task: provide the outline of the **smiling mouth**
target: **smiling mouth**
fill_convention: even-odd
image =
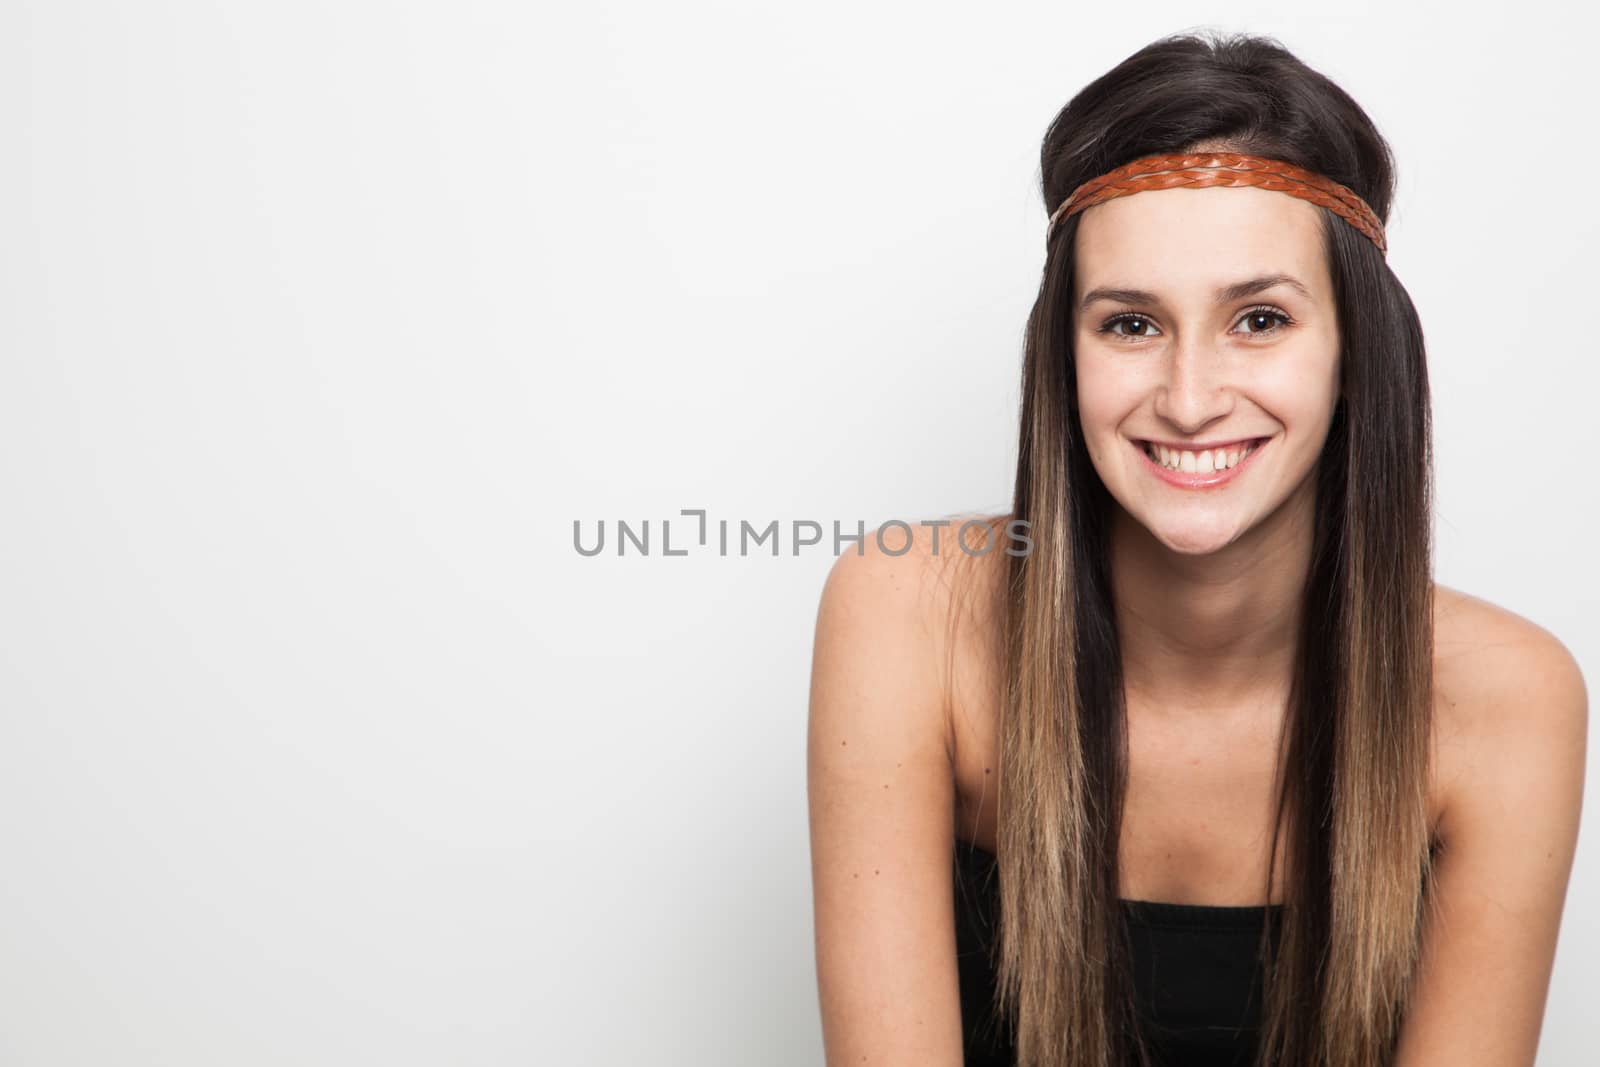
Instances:
[[[1261,437],[1212,449],[1194,450],[1174,449],[1148,441],[1135,441],[1153,464],[1165,471],[1180,474],[1206,475],[1225,472],[1237,466],[1261,447],[1269,438]]]

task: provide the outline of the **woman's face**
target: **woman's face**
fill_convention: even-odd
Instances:
[[[1079,413],[1091,461],[1116,502],[1172,551],[1195,555],[1215,552],[1239,539],[1292,500],[1309,505],[1313,474],[1339,395],[1339,333],[1318,208],[1284,193],[1245,187],[1159,190],[1121,197],[1084,210],[1076,237],[1076,284],[1072,303]],[[1153,444],[1166,445],[1168,470]]]

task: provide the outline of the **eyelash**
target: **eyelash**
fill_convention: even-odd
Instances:
[[[1263,305],[1248,309],[1241,315],[1241,321],[1260,315],[1270,316],[1280,320],[1278,324],[1266,330],[1251,332],[1247,336],[1262,337],[1274,335],[1286,327],[1295,324],[1295,320],[1277,308]],[[1129,320],[1151,321],[1151,317],[1136,312],[1124,312],[1116,315],[1105,321],[1097,331],[1102,334],[1108,334],[1123,341],[1132,341],[1148,339],[1142,335],[1128,335],[1116,333],[1115,327],[1118,323]]]

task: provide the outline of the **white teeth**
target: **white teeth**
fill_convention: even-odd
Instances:
[[[1168,469],[1196,473],[1210,473],[1227,469],[1237,465],[1255,450],[1258,444],[1253,443],[1243,448],[1231,450],[1217,449],[1198,452],[1173,450],[1161,445],[1153,444],[1147,446],[1147,453],[1152,459]]]

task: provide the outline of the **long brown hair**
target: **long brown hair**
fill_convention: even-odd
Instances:
[[[1337,306],[1343,389],[1318,466],[1315,529],[1289,704],[1280,746],[1269,888],[1280,828],[1286,835],[1283,911],[1276,939],[1262,935],[1264,998],[1258,1062],[1307,1067],[1378,1067],[1391,1059],[1418,951],[1431,858],[1427,795],[1432,676],[1431,433],[1423,335],[1412,302],[1372,242],[1325,209],[1323,233]],[[1109,574],[1109,495],[1090,462],[1078,421],[1070,308],[1078,215],[1054,233],[1026,334],[1019,452],[1012,517],[1028,521],[1034,549],[1007,559],[999,765],[997,1012],[1014,1022],[1019,1064],[1025,1067],[1111,1067],[1150,1062],[1136,1023],[1129,947],[1118,904],[1118,849],[1126,776],[1126,712]],[[1391,152],[1369,118],[1344,91],[1270,38],[1182,34],[1148,45],[1084,88],[1058,113],[1042,144],[1042,186],[1050,212],[1081,182],[1146,154],[1221,148],[1287,160],[1351,187],[1386,221],[1394,189]]]

